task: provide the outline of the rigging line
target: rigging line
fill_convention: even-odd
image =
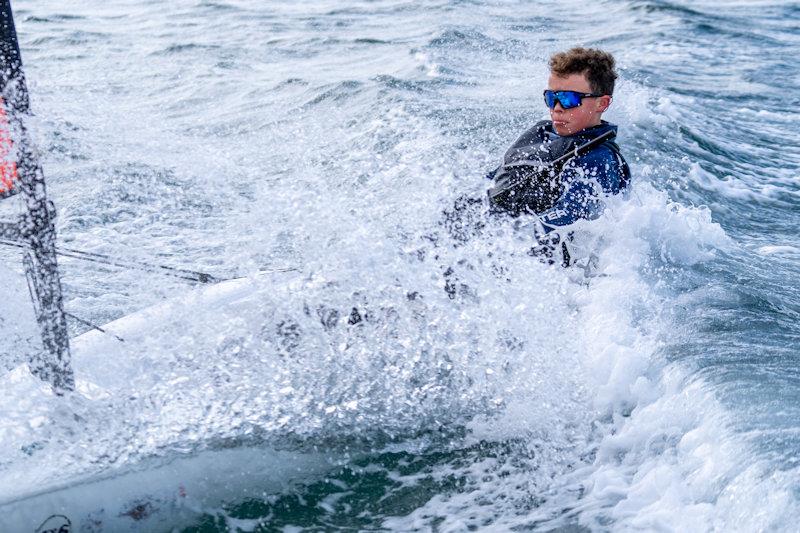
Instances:
[[[206,273],[161,265],[135,261],[115,259],[107,255],[81,251],[75,249],[58,247],[56,251],[59,255],[63,256],[97,263],[106,264],[123,268],[136,269],[156,272],[185,280],[203,283],[215,283],[226,280]],[[0,244],[24,249],[29,247],[26,243],[5,239],[0,239]]]
[[[92,257],[100,260],[111,261],[155,269],[162,269],[167,271],[180,273],[197,277],[199,281],[204,283],[224,281],[224,279],[218,278],[209,274],[192,270],[156,264],[133,260],[122,260],[114,258],[105,254],[86,251],[60,246],[58,248],[59,253],[66,252],[83,256],[86,258]]]
[[[97,258],[65,251],[59,248],[56,252],[62,256],[96,263],[105,264],[122,268],[135,269],[158,273],[190,281],[205,283],[216,283],[214,282],[224,281],[209,274],[198,272],[184,273],[180,271],[174,272],[167,268],[157,265],[138,264],[133,262],[127,262],[120,260]]]
[[[62,256],[102,264],[106,264],[123,268],[136,269],[159,273],[184,280],[205,283],[217,283],[228,279],[220,278],[203,272],[137,261],[116,259],[104,254],[83,251],[71,248],[58,247],[56,252]],[[4,245],[24,249],[29,248],[29,244],[18,241],[0,238],[0,245]],[[284,267],[264,270],[260,270],[261,273],[272,273],[298,271],[297,267]]]
[[[0,239],[0,244],[11,246],[19,248],[26,248],[30,247],[27,244],[20,242],[9,240],[4,239]]]
[[[111,336],[115,338],[121,342],[124,342],[124,339],[117,335],[108,331],[97,325],[87,320],[81,318],[71,313],[65,311],[64,314],[69,317],[81,323],[105,334]]]

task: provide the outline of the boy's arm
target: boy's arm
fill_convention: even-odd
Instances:
[[[598,217],[602,209],[602,203],[595,191],[595,186],[584,178],[576,178],[570,184],[567,190],[556,203],[553,207],[542,213],[540,217],[547,233],[559,227],[569,225],[580,219],[590,220]]]
[[[559,227],[571,224],[581,219],[591,220],[600,216],[603,209],[602,197],[620,192],[623,187],[623,180],[622,171],[613,152],[609,149],[599,149],[579,158],[562,172],[562,179],[566,184],[566,190],[553,207],[539,215],[547,233]]]

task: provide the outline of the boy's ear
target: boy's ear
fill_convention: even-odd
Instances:
[[[609,95],[605,95],[598,98],[597,101],[598,106],[597,110],[601,113],[606,111],[610,106],[613,98]]]

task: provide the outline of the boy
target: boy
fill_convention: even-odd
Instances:
[[[550,60],[551,72],[544,98],[552,120],[539,122],[523,134],[504,155],[503,164],[489,175],[496,183],[488,193],[496,210],[516,216],[522,213],[533,213],[540,218],[546,234],[582,219],[592,219],[599,216],[603,208],[602,197],[626,191],[630,178],[630,171],[615,142],[617,127],[601,119],[611,103],[616,77],[614,57],[598,49],[575,48],[553,55]],[[555,234],[547,236],[550,244],[558,244],[560,240]],[[582,146],[593,141],[593,145],[580,150]],[[562,243],[563,253],[567,254],[566,246]],[[567,255],[563,263],[570,264]]]

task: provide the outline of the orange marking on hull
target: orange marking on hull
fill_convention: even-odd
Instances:
[[[9,120],[5,110],[5,105],[4,100],[0,97],[0,194],[4,194],[10,192],[14,187],[19,178],[17,171],[17,166],[15,161],[9,161],[8,158],[13,148],[13,142],[11,136]]]

